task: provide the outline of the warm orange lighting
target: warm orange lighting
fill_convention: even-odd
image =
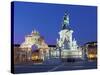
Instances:
[[[32,56],[32,60],[38,60],[40,58],[37,56]]]
[[[92,59],[90,58],[96,58],[96,55],[94,54],[89,54],[88,57],[88,58]]]

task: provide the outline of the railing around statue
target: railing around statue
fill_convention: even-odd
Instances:
[[[74,51],[64,51],[56,50],[52,50],[51,53],[51,58],[54,58],[62,60],[66,60],[67,62],[67,59],[72,59],[79,60],[83,60],[83,55],[82,51],[77,50],[77,51],[72,50]]]

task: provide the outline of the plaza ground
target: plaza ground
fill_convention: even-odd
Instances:
[[[45,64],[47,63],[41,64],[31,64],[33,63],[29,64],[21,64],[17,65],[19,64],[15,65],[14,66],[14,72],[17,73],[30,73],[34,72],[32,73],[37,72],[49,72],[58,71],[62,71],[75,70],[89,69],[96,69],[97,67],[97,61],[80,61],[76,62],[66,62],[59,64]]]

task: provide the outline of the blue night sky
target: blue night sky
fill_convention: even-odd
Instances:
[[[53,4],[34,3],[26,2],[15,2],[14,5],[14,43],[19,44],[21,44],[24,40],[25,35],[29,35],[33,29],[34,29],[38,30],[41,35],[42,36],[43,36],[46,42],[46,43],[51,44],[56,44],[56,39],[59,38],[59,34],[58,33],[61,29],[61,25],[63,20],[64,12],[67,11],[70,15],[70,26],[74,32],[73,35],[77,41],[78,44],[81,45],[87,42],[92,41],[97,41],[97,8],[94,6],[89,6],[69,5]]]

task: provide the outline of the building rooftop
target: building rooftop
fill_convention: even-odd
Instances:
[[[48,45],[48,47],[56,47],[56,45]]]
[[[21,45],[19,44],[14,44],[14,47],[19,47]]]

